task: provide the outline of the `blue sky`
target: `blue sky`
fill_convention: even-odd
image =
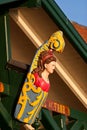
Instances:
[[[62,10],[69,20],[74,21],[82,25],[87,26],[87,0],[55,0],[58,5]]]

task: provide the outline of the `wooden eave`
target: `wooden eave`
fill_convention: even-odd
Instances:
[[[57,58],[57,65],[56,70],[53,77],[51,78],[52,86],[49,96],[50,99],[53,99],[54,96],[54,100],[60,103],[65,104],[73,108],[79,109],[81,110],[85,110],[87,106],[87,98],[86,94],[87,92],[86,85],[87,87],[86,79],[87,75],[86,68],[86,64],[82,58],[78,53],[73,47],[70,43],[69,39],[68,38],[64,32],[65,43],[66,41],[66,46],[64,51],[63,54],[59,54],[55,53],[55,55]],[[14,29],[19,28],[23,31],[24,34],[20,34],[23,32],[18,33],[18,39],[17,46],[19,43],[19,51],[20,49],[20,45],[24,44],[21,35],[25,35],[29,39],[30,43],[26,45],[30,48],[33,48],[34,50],[32,54],[33,56],[35,53],[36,48],[37,48],[45,42],[43,41],[46,41],[52,33],[56,31],[61,29],[59,25],[58,27],[45,11],[43,8],[39,7],[40,8],[19,8],[15,10],[14,9],[10,10],[10,14],[11,32],[11,43],[14,43],[16,48],[15,40],[13,32],[17,31]],[[20,54],[16,54],[20,57],[15,56],[15,52],[17,52],[13,47],[13,53],[12,58],[19,61],[20,58],[20,62],[24,62],[27,64],[30,64],[32,60],[33,57],[29,56],[30,55],[27,56],[25,61],[23,59]],[[17,40],[17,34],[16,36],[16,42]],[[33,51],[30,49],[29,53],[30,52]],[[29,60],[30,58],[30,62]]]

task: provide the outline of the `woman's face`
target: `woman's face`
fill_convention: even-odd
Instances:
[[[54,61],[49,62],[51,63],[45,64],[45,68],[46,70],[49,74],[53,73],[56,66],[56,62]]]

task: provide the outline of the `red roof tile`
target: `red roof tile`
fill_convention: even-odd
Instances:
[[[72,23],[75,28],[79,33],[82,37],[87,44],[87,26],[84,26],[74,22],[72,22]]]

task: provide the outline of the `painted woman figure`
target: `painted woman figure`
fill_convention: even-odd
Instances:
[[[64,50],[65,44],[63,37],[63,33],[60,31],[58,31],[51,36],[48,41],[41,46],[36,53],[35,57],[34,58],[29,71],[26,78],[24,83],[22,89],[17,105],[15,111],[15,115],[14,113],[15,118],[24,123],[24,127],[28,129],[29,130],[34,130],[34,127],[33,129],[32,125],[37,117],[43,105],[47,98],[50,87],[49,75],[53,73],[56,65],[56,59],[53,53],[53,51],[56,51],[60,53]]]

